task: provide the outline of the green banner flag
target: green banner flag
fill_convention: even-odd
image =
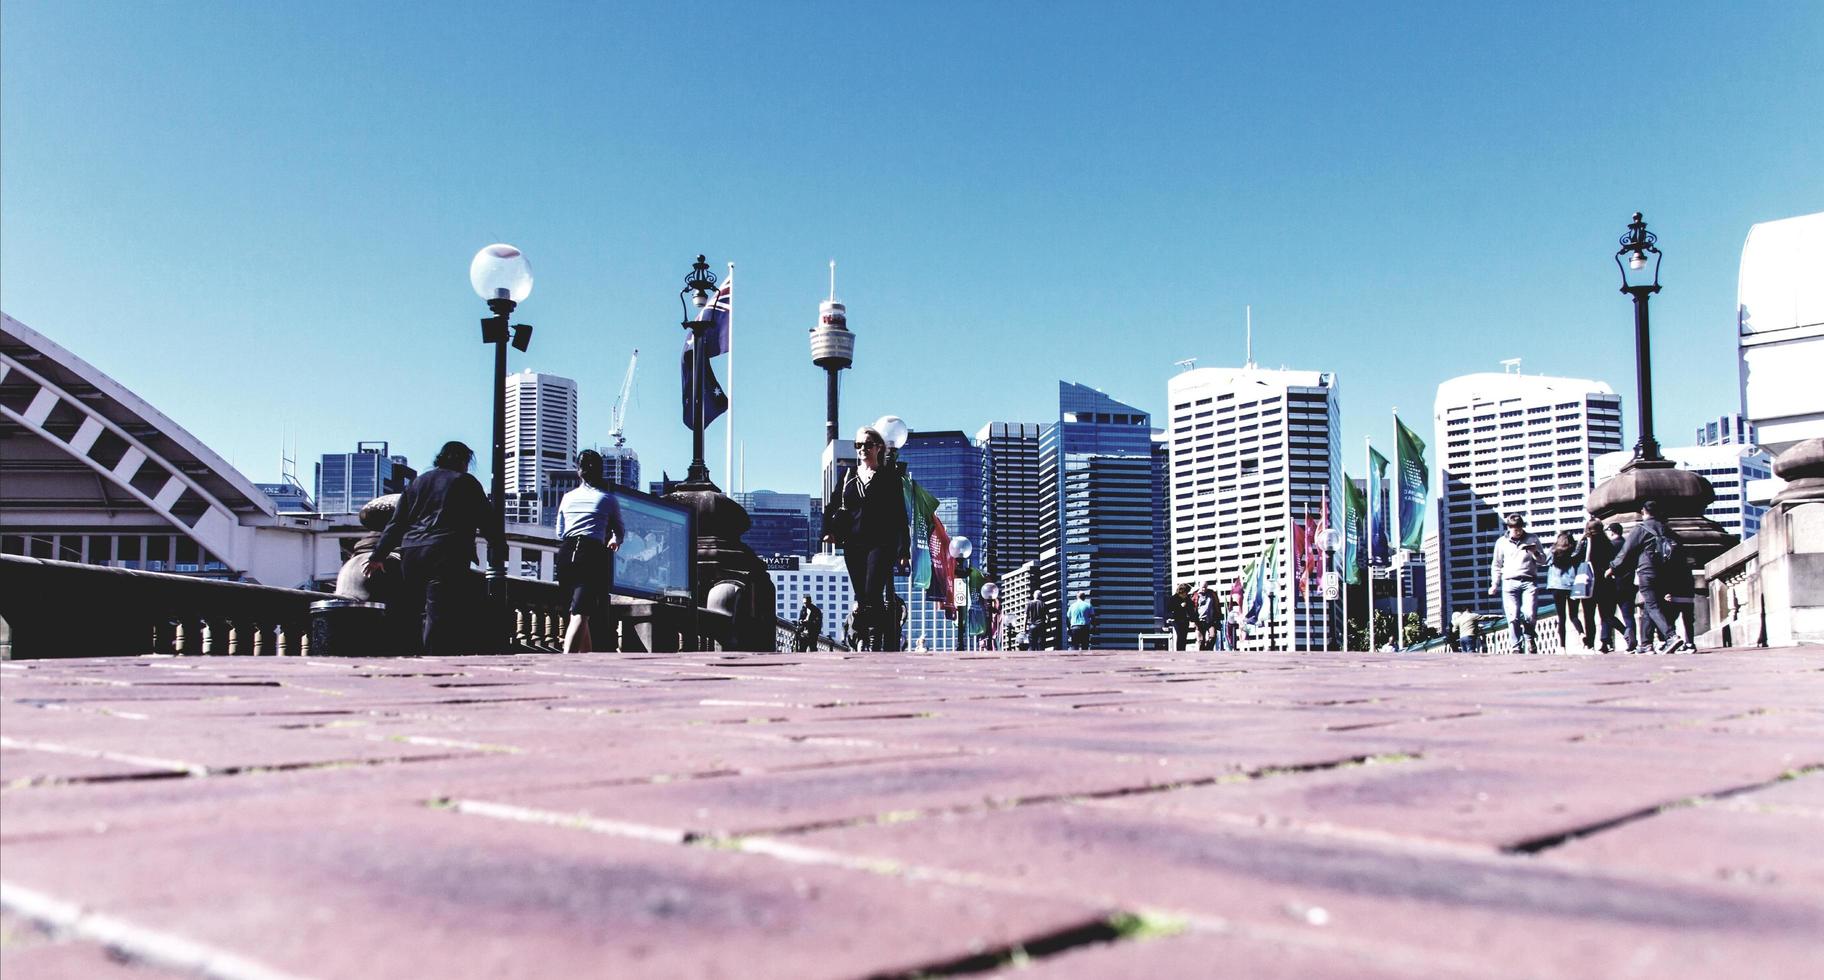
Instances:
[[[934,563],[931,549],[934,530],[942,527],[936,516],[938,500],[908,475],[902,483],[910,527],[912,551],[910,582],[912,589],[927,589],[932,581]],[[948,558],[940,556],[937,563]]]
[[[1400,547],[1417,552],[1423,548],[1423,530],[1429,483],[1428,472],[1424,457],[1425,443],[1396,417],[1396,470],[1398,481],[1398,502],[1397,507]]]
[[[1365,519],[1366,501],[1364,493],[1345,472],[1343,478],[1344,502],[1343,529],[1345,538],[1344,559],[1344,581],[1349,584],[1357,584],[1360,580],[1360,569],[1362,557],[1362,542]]]
[[[1381,453],[1370,446],[1368,450],[1367,509],[1368,522],[1367,557],[1370,563],[1385,563],[1391,559],[1391,520],[1388,512],[1387,477],[1388,461]]]

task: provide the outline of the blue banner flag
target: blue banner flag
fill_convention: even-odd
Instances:
[[[1382,564],[1390,561],[1390,543],[1391,539],[1387,487],[1388,460],[1371,446],[1368,451],[1369,473],[1367,487],[1369,514],[1369,560],[1371,564]]]

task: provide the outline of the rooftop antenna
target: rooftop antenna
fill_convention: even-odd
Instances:
[[[1252,354],[1251,305],[1245,306],[1246,312],[1246,368],[1252,368],[1256,366]]]
[[[830,286],[829,301],[833,303],[836,299],[836,262],[833,258],[829,260],[830,282]]]
[[[1196,357],[1187,358],[1175,361],[1174,365],[1179,368],[1181,373],[1194,369],[1197,361]]]
[[[1511,358],[1500,360],[1504,368],[1504,373],[1511,374],[1520,374],[1521,358]]]

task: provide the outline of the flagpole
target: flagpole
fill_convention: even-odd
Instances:
[[[729,307],[727,312],[728,322],[728,382],[725,388],[729,403],[729,407],[725,421],[725,465],[724,472],[732,485],[733,463],[733,418],[736,405],[735,384],[735,360],[733,352],[732,278],[734,273],[735,265],[732,261],[727,263],[727,283],[730,288]]]
[[[1375,525],[1374,504],[1378,495],[1372,463],[1372,450],[1370,438],[1365,437],[1365,469],[1367,473],[1365,480],[1366,495],[1365,524],[1363,531],[1364,545],[1364,575],[1367,593],[1366,616],[1367,653],[1375,651],[1375,628],[1374,617],[1372,533]]]
[[[1300,511],[1301,522],[1296,526],[1292,524],[1288,494],[1288,535],[1294,570],[1294,585],[1291,595],[1291,652],[1298,652],[1299,638],[1299,594],[1303,586],[1303,575],[1301,550],[1298,546],[1304,513],[1302,504]]]
[[[1402,524],[1404,479],[1402,469],[1401,443],[1399,437],[1399,422],[1397,406],[1392,409],[1396,426],[1395,463],[1395,487],[1392,494],[1394,538],[1399,544],[1394,565],[1394,576],[1396,595],[1395,647],[1398,651],[1404,647],[1405,593],[1405,579],[1403,574],[1405,562],[1404,529]]]
[[[1320,598],[1323,610],[1322,617],[1323,638],[1322,651],[1328,654],[1330,636],[1328,632],[1331,602],[1322,592],[1325,583],[1320,579]],[[1324,522],[1322,533],[1326,546],[1334,545],[1334,539],[1330,532],[1330,512],[1328,506],[1328,484],[1323,491],[1321,515]],[[1333,572],[1330,556],[1335,552],[1332,546],[1326,549],[1326,560],[1324,564],[1324,577]]]

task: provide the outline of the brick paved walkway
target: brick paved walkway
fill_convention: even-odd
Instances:
[[[0,664],[0,867],[5,889],[0,964],[7,978],[198,973],[232,977],[608,976],[853,977],[1004,971],[1039,977],[1820,976],[1824,948],[1824,649],[1655,657],[1523,657],[1144,654],[539,656],[393,661],[158,659]]]

